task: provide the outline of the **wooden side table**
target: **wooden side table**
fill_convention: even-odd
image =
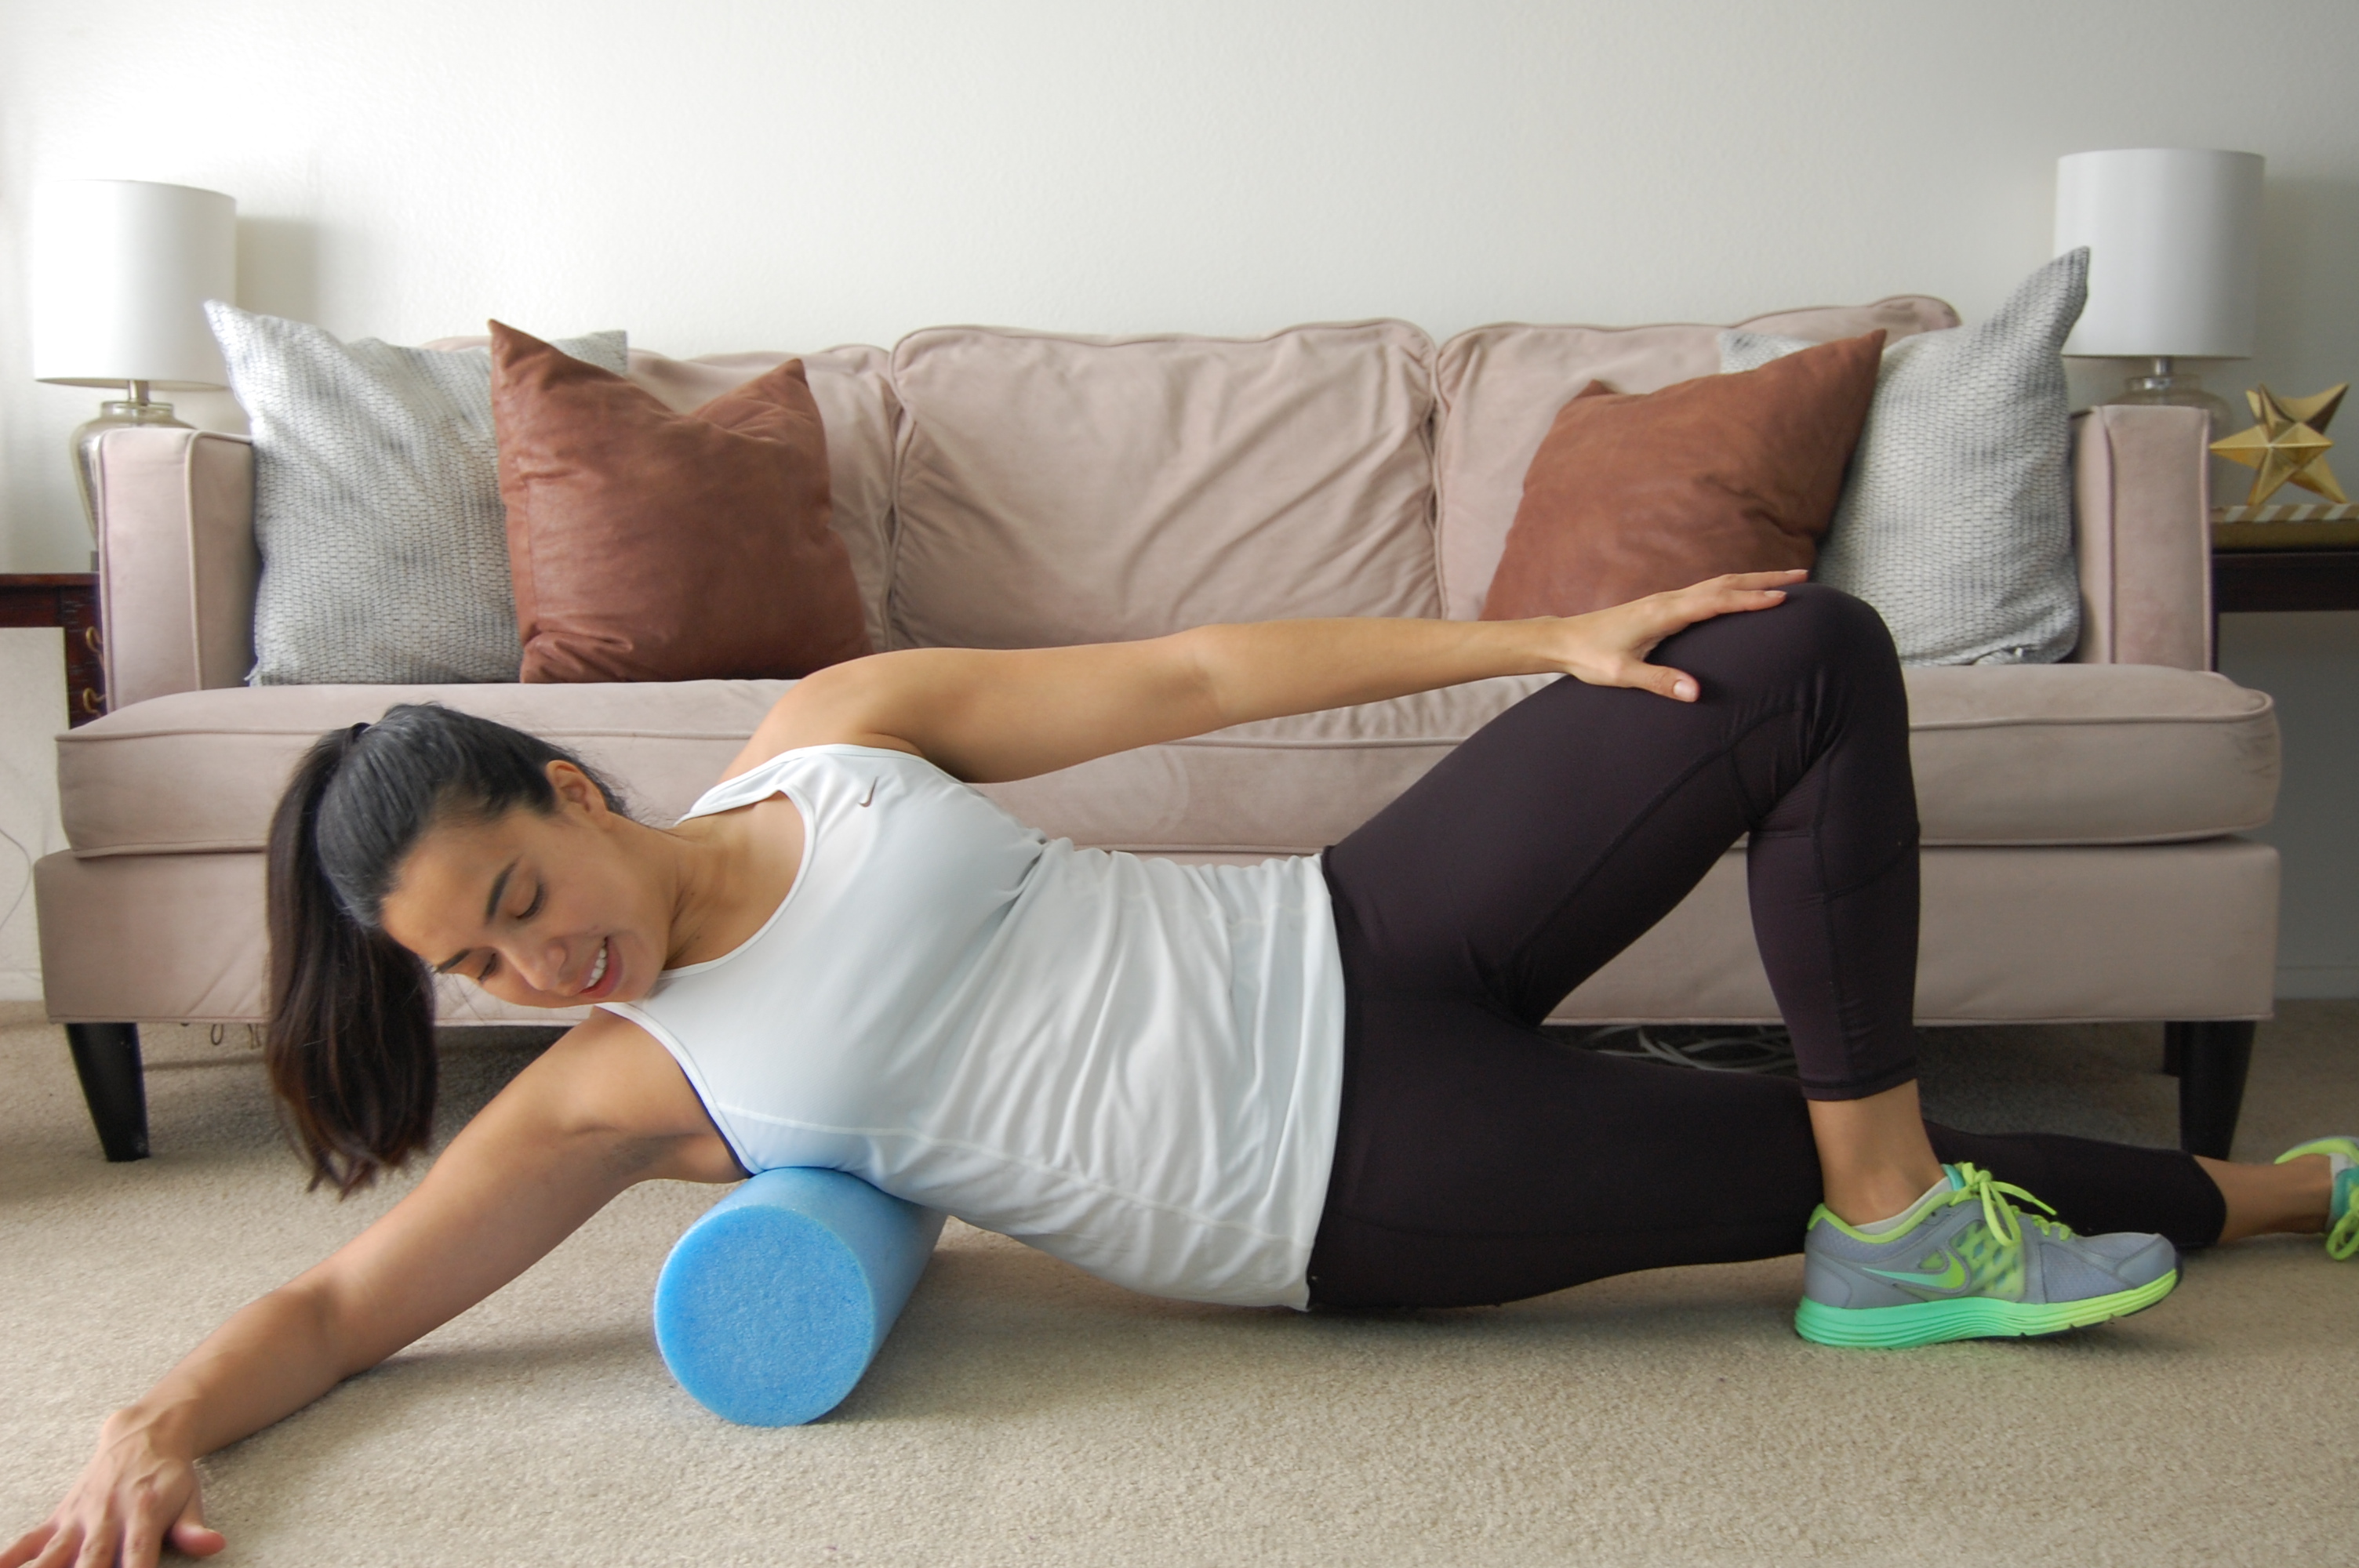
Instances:
[[[2359,543],[2340,543],[2299,548],[2215,546],[2212,554],[2213,668],[2216,665],[2221,613],[2359,610]]]
[[[2251,529],[2234,530],[2230,521],[2253,509],[2222,509],[2214,513],[2217,543],[2212,555],[2214,667],[2217,664],[2218,618],[2222,613],[2359,610],[2359,545],[2318,529],[2329,538],[2304,548],[2255,546],[2242,543]],[[2223,1154],[2242,1094],[2245,1058],[2248,1055],[2255,1027],[2249,1023],[2169,1024],[2166,1033],[2166,1071],[2181,1076],[2182,1144],[2191,1152]],[[2215,1147],[2203,1147],[2188,1133],[2190,1114],[2206,1120]]]
[[[2359,546],[2298,549],[2215,549],[2212,557],[2214,611],[2220,612],[2359,610]]]
[[[107,711],[103,662],[97,576],[93,573],[0,574],[0,627],[58,627],[65,632],[69,724],[82,725]]]
[[[2217,507],[2212,512],[2214,612],[2359,610],[2359,505],[2298,502]]]

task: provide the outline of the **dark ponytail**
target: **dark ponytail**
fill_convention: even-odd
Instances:
[[[621,809],[613,790],[569,752],[510,727],[437,705],[400,705],[377,722],[329,732],[308,751],[275,812],[269,837],[266,889],[271,1015],[266,1034],[266,1064],[293,1139],[311,1170],[313,1187],[325,1182],[349,1196],[429,1141],[436,1095],[432,979],[426,964],[382,932],[380,909],[410,850],[429,828],[446,820],[490,820],[518,806],[547,816],[558,804],[546,767],[557,760],[583,766],[613,808]]]

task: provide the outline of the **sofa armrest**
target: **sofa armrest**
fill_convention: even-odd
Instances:
[[[2075,416],[2073,469],[2076,544],[2083,616],[2082,633],[2071,662],[2154,665],[2204,671],[2212,666],[2212,611],[2210,549],[2208,420],[2199,409],[2106,405]]]
[[[254,610],[260,564],[253,530],[253,449],[246,438],[179,428],[135,427],[107,433],[99,443],[96,480],[103,654],[110,706],[118,708],[159,695],[241,685],[253,665]]]

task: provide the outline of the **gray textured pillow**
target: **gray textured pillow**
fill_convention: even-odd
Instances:
[[[1888,622],[1904,664],[1919,665],[2047,663],[2064,659],[2078,641],[2080,608],[2068,473],[2070,406],[2060,348],[2082,311],[2089,255],[2084,248],[2058,257],[2027,278],[1995,315],[1980,324],[1904,338],[1886,351],[1875,395],[1813,577],[1864,599]],[[1803,341],[1731,330],[1721,335],[1723,372],[1747,371],[1807,345]]]
[[[213,300],[205,306],[235,394],[249,419],[255,450],[255,530],[263,562],[255,610],[254,684],[495,682],[516,680],[520,662],[484,350],[428,351],[364,340],[346,344],[317,327],[244,311]],[[625,369],[625,334],[614,330],[557,342],[564,351],[618,373]]]

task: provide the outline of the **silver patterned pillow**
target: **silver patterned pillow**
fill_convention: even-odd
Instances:
[[[263,563],[255,609],[254,685],[515,681],[520,664],[490,398],[488,354],[483,350],[437,351],[392,346],[371,339],[345,344],[320,328],[208,301],[206,311],[253,433],[255,460],[255,531]],[[620,374],[625,368],[625,334],[614,330],[556,342],[562,351]]]
[[[2027,278],[1995,316],[1979,325],[1914,334],[1886,350],[1875,397],[1813,577],[1870,602],[1890,625],[1903,663],[1919,665],[2054,663],[2069,655],[2078,641],[2080,608],[2068,470],[2071,407],[2060,350],[2085,299],[2088,252],[2082,248],[2058,257]],[[1723,372],[1747,371],[1807,345],[1803,341],[1731,330],[1720,338]]]

